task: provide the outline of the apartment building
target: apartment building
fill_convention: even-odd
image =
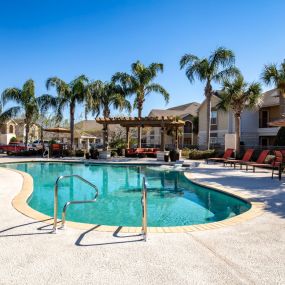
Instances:
[[[248,146],[253,146],[260,145],[265,146],[274,144],[275,138],[279,129],[278,127],[270,127],[268,123],[277,119],[280,118],[280,103],[279,94],[277,88],[263,93],[263,100],[259,109],[250,111],[245,109],[241,116],[241,144]],[[225,112],[216,108],[220,100],[218,96],[214,95],[211,101],[211,114],[210,137],[211,146],[224,146],[225,134],[235,133],[235,127],[234,114],[231,112]],[[206,113],[207,111],[206,100],[204,100],[198,109],[199,119],[198,145],[202,148],[206,146],[206,133],[207,121]]]
[[[181,131],[180,129],[179,138],[179,143],[180,147],[185,147],[197,144],[197,134],[194,129],[195,119],[198,115],[197,111],[200,105],[200,104],[196,102],[192,102],[187,104],[181,105],[164,110],[162,109],[154,109],[149,113],[148,117],[168,117],[166,116],[178,117],[185,121],[185,125]],[[161,129],[154,127],[155,128],[150,128],[146,130],[143,139],[143,144],[150,146],[159,146],[161,141]],[[168,130],[168,134],[165,139],[166,143],[166,146],[170,146],[175,144],[174,138],[171,134],[171,130]]]

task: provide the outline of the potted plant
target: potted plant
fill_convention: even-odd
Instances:
[[[170,151],[169,154],[169,155],[171,162],[175,162],[175,161],[179,160],[179,151],[176,149],[174,149]]]

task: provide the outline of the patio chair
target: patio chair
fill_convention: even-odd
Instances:
[[[223,162],[228,159],[233,155],[234,149],[228,148],[224,153],[223,157],[209,158],[205,161],[207,161],[207,165],[209,161]]]
[[[240,164],[240,170],[242,167],[242,163],[244,163],[249,162],[254,152],[254,149],[247,149],[243,156],[241,160],[233,159],[229,159],[224,161],[224,165],[225,167],[227,163],[229,163],[231,167],[233,164],[235,169],[236,168],[236,164]]]
[[[252,165],[253,164],[264,164],[265,160],[268,155],[269,154],[270,150],[263,150],[258,157],[258,159],[257,160],[253,162],[254,161],[240,163],[241,165],[241,169],[243,164],[244,165],[246,166],[246,171],[248,171],[248,167]]]
[[[255,169],[256,167],[261,168],[271,168],[272,170],[272,180],[275,173],[275,172],[273,171],[278,170],[278,172],[277,174],[279,178],[279,180],[281,180],[282,168],[283,156],[281,151],[274,151],[275,158],[273,159],[271,163],[262,164],[256,163],[252,163],[251,165],[253,168],[253,172],[255,172]]]

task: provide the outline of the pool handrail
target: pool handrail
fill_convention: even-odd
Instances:
[[[147,190],[145,177],[143,177],[142,186],[142,196],[141,200],[142,208],[142,233],[144,241],[146,241],[147,237]]]
[[[64,205],[62,213],[62,224],[60,228],[63,229],[65,224],[66,218],[66,212],[69,205],[73,204],[90,203],[95,203],[99,193],[97,188],[94,184],[80,176],[76,174],[73,175],[71,175],[59,176],[56,181],[54,191],[54,219],[53,228],[52,232],[55,233],[57,232],[57,222],[58,202],[58,187],[59,183],[62,179],[74,177],[79,179],[90,186],[95,189],[95,195],[93,199],[91,200],[79,200],[69,201]]]

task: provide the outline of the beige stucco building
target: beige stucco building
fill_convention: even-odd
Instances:
[[[273,89],[263,93],[263,100],[260,108],[251,111],[247,110],[244,111],[241,116],[241,144],[248,146],[252,146],[261,145],[265,146],[273,144],[279,128],[268,126],[268,122],[280,118],[280,112],[279,95],[277,90]],[[231,134],[235,132],[235,124],[233,112],[225,112],[216,108],[219,101],[219,97],[214,95],[211,101],[211,115],[210,138],[211,146],[224,146],[225,140],[225,134]],[[198,143],[201,148],[206,147],[206,134],[207,118],[206,114],[207,110],[206,100],[204,100],[198,109],[199,119],[199,126]]]
[[[165,116],[163,117],[169,116],[178,117],[185,122],[185,126],[180,130],[179,137],[179,147],[188,147],[197,144],[197,135],[194,129],[194,118],[198,116],[198,112],[197,111],[200,105],[199,103],[194,102],[174,107],[165,110],[159,109],[154,109],[149,113],[148,117],[160,117]],[[157,147],[160,145],[161,139],[161,129],[156,127],[152,128],[148,128],[143,137],[142,141],[142,145]],[[170,147],[175,144],[174,140],[175,140],[174,136],[170,134],[170,130],[168,135],[166,136],[165,141],[166,147]]]
[[[26,134],[25,125],[23,119],[10,119],[12,120],[7,120],[7,121],[0,124],[0,143],[3,144],[8,144],[10,141],[12,137],[17,137],[15,138],[19,141],[25,141]],[[40,138],[40,129],[36,124],[32,124],[30,128],[28,140],[33,141]]]

